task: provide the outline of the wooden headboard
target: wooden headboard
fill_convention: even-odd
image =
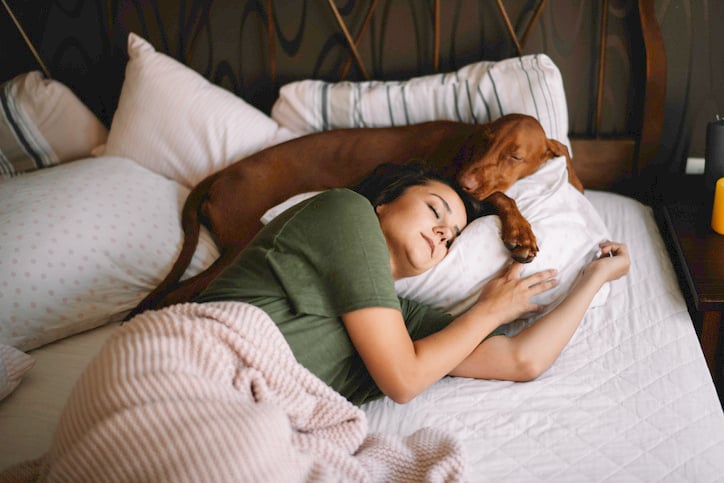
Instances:
[[[649,167],[657,151],[662,130],[665,89],[665,54],[652,0],[627,1],[555,2],[524,0],[413,0],[303,0],[291,2],[276,0],[136,0],[64,2],[60,0],[43,2],[43,6],[19,0],[2,0],[15,19],[0,8],[0,42],[14,52],[12,58],[0,56],[0,81],[42,64],[50,76],[68,85],[109,125],[122,87],[127,32],[138,32],[158,49],[185,63],[215,83],[227,88],[268,113],[281,85],[307,77],[328,80],[400,79],[453,70],[477,60],[497,60],[522,54],[543,52],[550,56],[562,72],[567,95],[574,164],[586,188],[615,190],[647,199],[654,177]]]

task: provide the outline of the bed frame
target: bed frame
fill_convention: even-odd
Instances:
[[[440,72],[451,72],[476,61],[509,58],[521,54],[546,53],[560,69],[565,87],[574,167],[588,190],[586,196],[615,240],[626,241],[637,256],[629,275],[610,287],[609,302],[589,314],[562,358],[545,378],[523,384],[445,378],[406,406],[382,398],[364,407],[371,429],[403,435],[423,426],[439,426],[457,435],[471,448],[469,466],[476,469],[475,480],[656,480],[711,481],[723,474],[724,422],[713,385],[650,207],[629,198],[595,190],[617,191],[647,202],[655,200],[657,175],[662,167],[657,153],[662,133],[666,79],[665,51],[652,0],[602,0],[578,2],[548,2],[544,0],[189,0],[42,1],[0,0],[0,82],[33,68],[67,85],[109,127],[122,89],[128,34],[133,31],[167,54],[269,114],[281,86],[300,79],[343,80],[399,80]],[[16,435],[0,446],[0,462],[14,463],[41,455],[49,445],[68,393],[90,359],[118,326],[109,322],[95,329],[60,340],[31,352],[37,365],[12,395],[0,404],[0,434]],[[92,180],[116,181],[108,172],[133,174],[134,166],[157,181],[169,181],[128,160],[111,157],[78,161],[77,166],[93,168]],[[53,183],[41,193],[63,194],[51,169],[42,178]],[[104,205],[97,202],[98,217],[114,218]],[[83,177],[73,175],[73,181],[97,188]],[[154,255],[152,250],[141,250],[146,258]]]
[[[640,129],[637,136],[625,136],[607,137],[601,133],[600,126],[603,113],[603,93],[607,68],[608,13],[609,9],[608,1],[604,0],[601,7],[600,44],[598,49],[595,106],[593,114],[593,136],[573,136],[572,143],[575,158],[574,165],[585,186],[594,189],[624,189],[625,183],[644,174],[657,152],[662,130],[666,64],[663,40],[656,20],[653,1],[644,0],[637,2],[637,15],[645,64],[644,70],[640,65],[631,67],[634,75],[640,73],[643,78],[643,95],[636,101],[641,103]],[[353,60],[366,81],[371,77],[357,46],[379,4],[378,0],[372,0],[358,35],[353,39],[346,22],[333,0],[327,0],[345,40],[349,55],[339,73],[339,80],[345,79]],[[532,7],[532,12],[522,12],[531,17],[520,37],[513,26],[508,11],[501,0],[496,0],[497,9],[517,55],[523,54],[531,32],[537,25],[547,1],[542,0]],[[441,28],[441,0],[433,0],[433,47],[432,60],[433,72],[440,72]],[[275,41],[273,26],[274,18],[268,17],[268,39],[270,47],[269,65],[272,78],[276,82],[276,65],[274,61]]]
[[[618,191],[646,200],[653,198],[654,166],[662,130],[666,77],[666,62],[663,41],[656,18],[653,0],[633,2],[582,2],[582,6],[541,1],[449,2],[433,1],[395,2],[389,0],[276,2],[272,0],[181,2],[161,0],[106,2],[80,2],[74,10],[65,9],[61,2],[51,2],[38,14],[22,3],[4,0],[4,5],[33,57],[46,74],[66,83],[109,125],[117,102],[125,63],[125,44],[128,31],[140,33],[158,49],[169,54],[268,113],[281,85],[304,78],[320,78],[328,81],[377,79],[390,80],[453,70],[476,60],[496,60],[526,53],[546,52],[561,69],[568,98],[575,169],[587,188]]]

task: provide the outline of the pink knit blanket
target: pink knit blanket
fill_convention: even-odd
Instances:
[[[117,330],[84,372],[68,400],[48,454],[35,467],[40,480],[84,481],[454,481],[465,478],[461,447],[454,437],[427,427],[408,436],[368,434],[365,413],[338,394],[298,363],[272,320],[260,309],[241,302],[175,305],[160,311],[143,313]]]

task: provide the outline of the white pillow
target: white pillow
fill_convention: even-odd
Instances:
[[[609,232],[599,214],[587,198],[569,184],[565,157],[558,157],[547,162],[533,174],[517,182],[505,193],[515,200],[521,212],[532,225],[540,251],[533,262],[523,265],[522,276],[550,268],[558,269],[559,286],[533,298],[535,302],[547,305],[549,311],[566,295],[585,265],[600,254],[598,243],[610,239]],[[439,264],[421,275],[398,280],[395,284],[398,295],[427,304],[454,315],[459,315],[475,303],[485,283],[512,259],[502,241],[500,218],[492,215],[477,219],[467,226],[453,244],[447,257]],[[319,192],[309,192],[292,197],[267,211],[260,220],[265,224],[285,210]],[[602,305],[608,297],[609,287],[607,283],[599,290],[590,307]],[[512,334],[532,319],[511,325],[504,330]]]
[[[491,121],[508,113],[522,113],[534,116],[540,121],[548,137],[566,144],[570,150],[568,135],[568,113],[562,77],[558,68],[547,55],[537,54],[508,59],[496,62],[479,62],[468,65],[454,72],[417,77],[404,81],[381,81],[329,83],[317,80],[307,80],[290,83],[281,88],[279,97],[272,108],[271,116],[281,125],[297,133],[306,133],[337,128],[360,127],[378,127],[404,125],[434,120],[452,120],[481,123]]]
[[[560,283],[557,287],[534,298],[537,303],[550,304],[551,308],[565,296],[585,265],[599,254],[598,243],[610,238],[609,232],[598,213],[588,200],[568,182],[565,157],[558,157],[547,162],[535,173],[516,182],[506,193],[515,200],[521,212],[531,224],[540,250],[533,262],[524,265],[522,276],[550,268],[558,269]],[[476,301],[484,284],[510,260],[510,253],[503,244],[500,233],[500,219],[496,216],[486,216],[473,221],[454,242],[447,257],[439,264],[423,274],[396,281],[398,295],[420,301],[456,315],[462,313]],[[608,295],[609,287],[606,283],[595,298],[591,306],[603,305]]]
[[[144,168],[131,160],[114,156],[81,160],[38,171],[0,183],[0,296],[0,342],[25,351],[113,320],[118,320],[163,279],[177,257],[182,241],[179,213],[189,189]],[[202,231],[200,243],[187,275],[197,273],[212,263],[219,253],[207,232]]]
[[[8,345],[0,344],[0,401],[9,395],[20,383],[24,374],[32,368],[36,361],[29,355]]]
[[[525,113],[538,118],[548,137],[556,139],[570,147],[566,98],[561,73],[551,59],[543,54],[518,57],[496,62],[480,62],[468,65],[454,72],[419,77],[404,81],[382,81],[329,83],[316,80],[299,81],[283,86],[272,110],[272,117],[280,124],[299,134],[336,128],[402,125],[441,119],[482,123],[510,113]],[[536,298],[538,302],[554,306],[567,293],[583,266],[598,253],[598,243],[609,238],[608,231],[590,202],[568,182],[565,158],[561,157],[549,161],[534,174],[515,183],[507,192],[517,203],[522,213],[532,225],[541,251],[533,262],[524,266],[523,275],[549,268],[558,268],[560,286]],[[400,295],[420,301],[457,315],[474,303],[483,284],[510,260],[510,253],[501,242],[499,218],[491,216],[478,219],[465,229],[441,264],[422,275],[398,281],[396,287]],[[605,303],[609,288],[605,284],[591,305]],[[265,213],[264,222],[288,206],[287,202]]]
[[[266,115],[230,92],[209,82],[201,75],[172,58],[154,50],[153,46],[132,32],[128,38],[128,61],[118,106],[113,118],[104,154],[133,159],[142,165],[188,187],[192,187],[210,174],[269,145],[291,138],[291,134]]]

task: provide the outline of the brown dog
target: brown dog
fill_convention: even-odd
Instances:
[[[387,162],[402,163],[424,159],[431,167],[452,178],[476,198],[490,205],[502,221],[502,238],[516,260],[529,263],[539,251],[530,225],[520,213],[514,201],[502,193],[516,181],[533,173],[548,159],[564,155],[568,158],[569,181],[580,190],[584,190],[571,166],[567,148],[561,142],[547,138],[536,118],[513,113],[488,124],[471,124],[448,121],[436,121],[402,127],[342,129],[311,134],[262,150],[207,177],[190,192],[182,210],[182,225],[185,236],[181,252],[167,277],[131,313],[129,317],[146,310],[191,300],[232,261],[262,227],[260,218],[270,208],[299,193],[339,187],[352,187],[379,165]],[[202,273],[178,284],[194,253],[198,242],[201,221],[210,229],[220,250],[220,257]]]

